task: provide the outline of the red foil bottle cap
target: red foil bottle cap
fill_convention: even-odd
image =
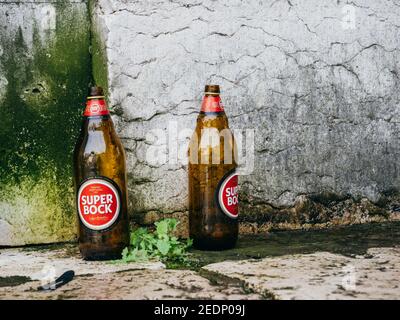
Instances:
[[[100,98],[101,97],[95,97],[97,98],[89,99],[87,100],[86,107],[84,112],[84,116],[96,116],[109,115],[109,113],[104,97]]]
[[[220,96],[208,96],[206,95],[203,99],[201,110],[203,112],[220,112],[224,111]]]
[[[84,112],[84,116],[98,116],[109,115],[109,113],[102,88],[97,86],[93,86],[95,87],[91,87],[89,91],[89,95],[87,99],[86,107]]]
[[[205,96],[204,96],[201,108],[202,113],[203,112],[220,112],[224,111],[220,96],[220,90],[219,85],[206,85],[205,88]]]

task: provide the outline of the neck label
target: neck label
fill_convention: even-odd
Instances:
[[[85,111],[84,112],[84,116],[96,116],[109,115],[109,112],[106,103],[104,99],[98,99],[94,98],[96,99],[88,99],[86,105]]]
[[[201,110],[203,112],[220,112],[224,111],[220,96],[205,96],[202,103]]]

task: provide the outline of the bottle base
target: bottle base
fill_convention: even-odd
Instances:
[[[87,261],[95,261],[114,260],[118,260],[122,258],[122,248],[115,249],[111,250],[104,250],[84,249],[80,248],[80,252],[83,259]]]
[[[112,255],[106,254],[107,255],[99,254],[85,255],[81,254],[83,258],[83,260],[88,261],[97,261],[116,260],[120,260],[122,256],[121,255],[121,254]]]

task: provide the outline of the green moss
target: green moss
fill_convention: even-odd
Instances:
[[[102,86],[107,94],[108,84],[108,78],[107,63],[105,42],[101,40],[101,35],[97,21],[93,20],[91,23],[91,30],[90,34],[91,36],[91,45],[92,71],[93,81],[97,86]],[[89,1],[89,9],[90,17],[94,19],[95,15],[92,13],[94,9],[95,1],[91,0],[93,1]]]
[[[56,176],[50,172],[43,172],[43,176],[39,180],[27,177],[14,186],[9,185],[4,187],[0,193],[0,198],[7,199],[7,204],[2,204],[2,219],[9,222],[12,227],[10,231],[10,241],[15,244],[36,243],[50,243],[58,241],[65,241],[75,238],[76,229],[75,224],[75,215],[71,209],[67,211],[68,208],[73,208],[73,199],[66,203],[65,197],[59,197],[65,190],[59,184]],[[72,189],[66,192],[71,193]]]
[[[0,130],[0,202],[1,212],[0,219],[7,221],[11,227],[15,243],[49,242],[69,239],[75,235],[74,223],[75,215],[73,203],[72,172],[72,153],[81,122],[81,115],[88,84],[90,80],[89,27],[85,6],[69,5],[59,2],[53,4],[56,11],[56,30],[41,32],[39,26],[34,25],[32,44],[28,45],[28,39],[20,28],[14,37],[8,33],[0,34],[2,46],[4,51],[0,59],[0,67],[7,81],[1,105],[2,123]]]

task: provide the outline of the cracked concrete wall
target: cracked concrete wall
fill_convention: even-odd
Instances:
[[[72,152],[80,126],[87,87],[91,77],[91,61],[89,52],[90,28],[90,21],[86,2],[73,0],[57,1],[23,1],[0,1],[0,208],[0,246],[67,241],[76,238],[74,199],[72,176]]]
[[[168,213],[184,214],[187,209],[186,166],[164,164],[155,166],[146,162],[146,153],[151,143],[146,135],[152,128],[167,129],[169,121],[177,121],[178,129],[194,127],[205,83],[219,83],[222,87],[222,96],[232,128],[255,128],[255,169],[252,174],[241,177],[242,221],[268,223],[280,216],[291,215],[279,222],[312,222],[309,206],[341,203],[341,216],[350,216],[366,204],[360,215],[361,220],[370,214],[369,205],[378,210],[383,206],[383,216],[387,215],[386,199],[396,193],[400,184],[399,161],[400,110],[399,106],[400,26],[400,4],[397,0],[333,1],[325,0],[255,1],[212,1],[208,0],[178,1],[150,1],[143,2],[99,0],[94,9],[95,23],[105,40],[109,96],[113,117],[128,153],[130,204],[138,222],[149,222]],[[335,213],[329,212],[329,216],[315,221],[330,220]],[[307,218],[299,218],[300,212],[307,212]],[[296,208],[288,213],[287,208]]]

